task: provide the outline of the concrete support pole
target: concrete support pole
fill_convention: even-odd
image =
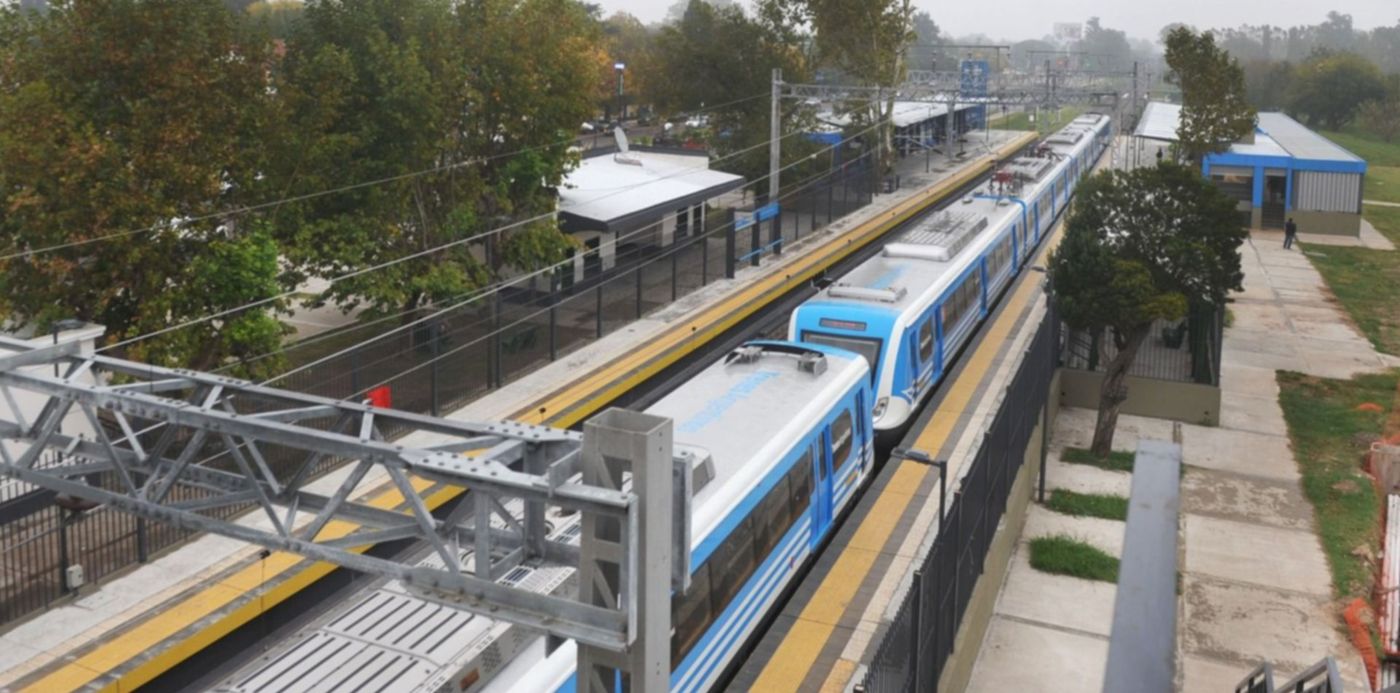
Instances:
[[[585,514],[582,521],[579,582],[580,598],[589,604],[612,607],[630,603],[634,608],[628,612],[629,631],[634,636],[626,652],[615,652],[579,643],[578,650],[578,691],[591,693],[616,692],[619,681],[626,690],[642,693],[658,693],[670,687],[670,596],[672,581],[673,424],[672,420],[613,407],[585,423],[582,457],[583,483],[621,490],[625,474],[630,474],[631,492],[637,495],[638,508],[631,530],[638,535],[638,556],[627,556],[622,524],[615,519]]]
[[[775,202],[779,200],[780,184],[779,174],[781,165],[781,114],[780,110],[782,83],[782,70],[775,67],[772,71],[770,115],[770,165],[768,187],[768,202]]]
[[[1135,131],[1137,119],[1139,116],[1139,86],[1138,82],[1139,76],[1139,62],[1135,60],[1133,64],[1132,83],[1132,92],[1131,107],[1132,111],[1130,128],[1127,132],[1130,134]]]

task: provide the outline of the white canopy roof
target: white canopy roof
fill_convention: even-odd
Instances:
[[[576,169],[566,175],[560,192],[559,211],[608,224],[653,208],[672,203],[677,205],[692,204],[700,198],[716,195],[742,185],[744,177],[708,169],[708,155],[673,154],[632,149],[628,154],[608,154],[584,159]]]

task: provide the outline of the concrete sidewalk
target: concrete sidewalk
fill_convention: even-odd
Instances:
[[[1260,661],[1271,662],[1280,681],[1329,654],[1336,657],[1349,690],[1369,690],[1360,658],[1344,635],[1332,592],[1330,570],[1317,536],[1312,507],[1303,494],[1298,466],[1289,444],[1274,371],[1283,368],[1335,379],[1400,365],[1400,359],[1375,352],[1334,301],[1321,277],[1300,251],[1283,249],[1281,232],[1256,232],[1242,248],[1245,290],[1235,296],[1233,326],[1226,331],[1223,354],[1221,426],[1215,428],[1183,424],[1182,552],[1177,664],[1180,691],[1229,691]],[[1116,587],[1108,584],[1042,573],[1030,568],[1027,547],[1031,538],[1066,532],[1120,557],[1124,523],[1064,516],[1033,505],[968,688],[973,691],[1032,690],[1054,681],[1056,691],[1097,691],[1101,690]],[[1057,419],[1047,472],[1047,488],[1128,496],[1130,474],[1059,462],[1064,447],[1087,447],[1093,434],[1095,411],[1066,408]],[[1141,437],[1171,440],[1172,422],[1123,415],[1115,439],[1114,449],[1132,451]]]

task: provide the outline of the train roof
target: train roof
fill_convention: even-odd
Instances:
[[[980,189],[949,206],[925,216],[912,227],[901,232],[885,246],[881,253],[867,260],[826,288],[809,304],[834,303],[902,314],[920,312],[940,295],[946,286],[969,266],[957,261],[965,255],[976,256],[999,238],[999,233],[986,233],[987,229],[1002,230],[1023,212],[1020,205],[1005,197],[987,195],[988,190]],[[1063,128],[1042,141],[1041,147],[1056,156],[1020,156],[1002,162],[1001,170],[1011,172],[1026,183],[1017,196],[1029,202],[1036,200],[1048,187],[1054,171],[1061,167],[1064,158],[1088,147],[1093,135],[1107,120],[1107,115],[1085,114],[1076,118]]]
[[[696,467],[696,490],[692,502],[692,547],[696,546],[742,496],[741,490],[753,487],[766,471],[763,462],[776,459],[798,444],[852,387],[869,376],[866,361],[849,352],[812,345],[781,342],[757,342],[736,349],[645,410],[649,413],[674,419],[673,440],[678,450],[703,450],[709,457],[708,468]]]

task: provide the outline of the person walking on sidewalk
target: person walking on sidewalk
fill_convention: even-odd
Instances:
[[[1292,217],[1289,217],[1285,225],[1285,236],[1283,245],[1284,249],[1291,249],[1297,234],[1297,226]]]

